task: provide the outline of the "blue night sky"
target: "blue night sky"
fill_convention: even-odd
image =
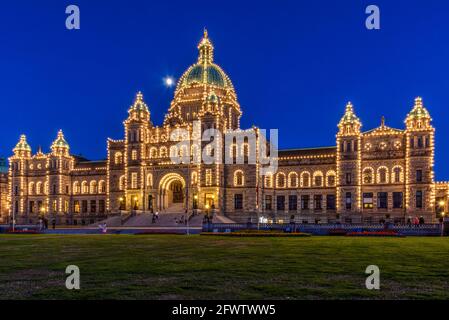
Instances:
[[[197,58],[197,44],[206,26],[215,47],[215,62],[222,66],[234,83],[243,112],[242,127],[248,127],[254,124],[265,129],[278,128],[280,148],[292,148],[334,145],[337,124],[348,100],[352,101],[366,131],[379,125],[383,114],[388,125],[401,128],[416,96],[422,96],[436,126],[436,176],[438,180],[449,180],[449,167],[446,160],[449,154],[447,105],[449,101],[449,24],[447,20],[449,2],[441,0],[409,1],[354,1],[208,1],[62,1],[11,1],[2,4],[0,16],[0,89],[2,118],[0,141],[0,155],[9,156],[21,133],[25,133],[34,152],[39,144],[47,151],[59,128],[63,129],[72,151],[92,159],[106,158],[106,137],[120,139],[123,135],[122,123],[137,91],[141,90],[151,111],[153,122],[160,126],[173,94],[174,88],[165,88],[161,79],[168,74],[178,78]],[[365,7],[370,4],[379,5],[381,12],[381,31],[370,31],[365,28]],[[71,31],[65,28],[65,7],[70,4],[79,5],[81,13],[81,30]]]

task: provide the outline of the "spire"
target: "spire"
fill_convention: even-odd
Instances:
[[[69,145],[65,139],[64,135],[62,130],[59,130],[58,133],[56,140],[52,143],[51,148],[51,150],[55,153],[64,153],[64,154],[68,153],[69,149],[70,149]]]
[[[29,153],[31,152],[31,148],[27,142],[26,137],[26,135],[22,134],[20,137],[19,141],[13,150],[13,151],[15,154],[19,154],[23,152],[25,153]]]
[[[198,62],[203,64],[212,63],[213,61],[213,51],[214,49],[212,44],[210,40],[209,41],[208,33],[206,28],[204,28],[203,37],[198,46],[199,53]]]
[[[381,128],[384,128],[385,126],[385,116],[382,116],[381,119]]]

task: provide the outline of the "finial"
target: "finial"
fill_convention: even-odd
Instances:
[[[141,101],[143,100],[143,95],[141,91],[138,91],[137,95],[136,96],[136,100]]]
[[[203,32],[204,39],[205,37],[207,40],[208,36],[208,32],[206,27],[204,27]]]
[[[353,111],[353,106],[351,102],[352,101],[348,101],[347,105],[346,106],[346,111]]]
[[[381,119],[381,126],[382,128],[385,127],[385,116],[382,116]]]
[[[415,98],[415,106],[422,106],[422,98],[419,96]]]

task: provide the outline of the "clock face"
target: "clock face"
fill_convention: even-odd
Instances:
[[[396,141],[394,145],[395,149],[400,149],[402,145],[403,144],[399,141]]]
[[[40,165],[39,163],[37,166],[38,169],[41,169],[42,167],[41,163]]]
[[[380,145],[379,144],[381,150],[385,150],[387,147],[387,143],[385,142],[381,142]]]
[[[366,151],[370,151],[372,148],[372,147],[371,143],[366,143],[365,145],[365,149]]]
[[[33,165],[32,163],[29,167],[31,170],[35,167]]]

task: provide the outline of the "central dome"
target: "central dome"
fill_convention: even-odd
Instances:
[[[217,65],[213,61],[213,46],[208,37],[207,31],[205,31],[203,39],[200,42],[198,46],[199,53],[198,62],[190,67],[181,77],[178,83],[177,90],[181,89],[194,84],[206,85],[210,85],[225,89],[234,89],[231,81],[224,71]]]

